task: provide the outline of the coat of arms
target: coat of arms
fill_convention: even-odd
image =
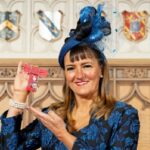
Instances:
[[[146,37],[147,31],[146,26],[148,18],[148,14],[147,11],[137,12],[133,12],[123,11],[122,13],[124,21],[124,33],[127,38],[128,39],[132,41],[138,41],[144,39]]]
[[[58,39],[61,35],[61,26],[62,16],[62,12],[58,11],[53,12],[47,11],[41,11],[41,10],[37,12],[39,17],[39,32],[40,36],[46,40],[48,40],[49,41]]]
[[[10,12],[11,11],[7,11],[5,12],[0,12],[0,38],[8,41],[16,39],[19,35],[19,29],[18,25],[19,27],[18,23],[19,25],[20,13],[18,11]]]

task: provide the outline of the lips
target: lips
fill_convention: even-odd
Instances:
[[[74,83],[78,86],[82,86],[88,83],[88,81],[78,81],[80,82],[76,82]]]

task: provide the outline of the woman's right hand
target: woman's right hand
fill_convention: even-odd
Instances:
[[[26,88],[28,84],[29,75],[25,72],[24,71],[22,68],[22,62],[19,62],[17,70],[17,73],[15,77],[13,88],[13,98],[12,98],[15,102],[22,103],[26,103],[26,100],[29,93],[30,92],[26,91]],[[19,108],[13,107],[11,106],[9,109],[7,116],[8,117],[16,116],[17,115],[22,113],[23,111],[24,110]]]
[[[28,84],[29,75],[25,72],[24,71],[22,68],[22,62],[19,62],[17,70],[17,73],[15,77],[13,89],[13,99],[16,101],[23,103],[25,103],[28,95],[29,93],[30,92],[26,91],[26,88]]]

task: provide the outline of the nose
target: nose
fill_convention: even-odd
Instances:
[[[78,79],[82,79],[84,76],[84,72],[82,68],[81,67],[77,67],[79,68],[76,68],[76,78]]]

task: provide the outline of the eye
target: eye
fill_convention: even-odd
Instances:
[[[67,67],[66,69],[67,71],[71,71],[74,70],[74,67]]]
[[[82,67],[87,68],[91,68],[93,66],[89,64],[87,64]]]

